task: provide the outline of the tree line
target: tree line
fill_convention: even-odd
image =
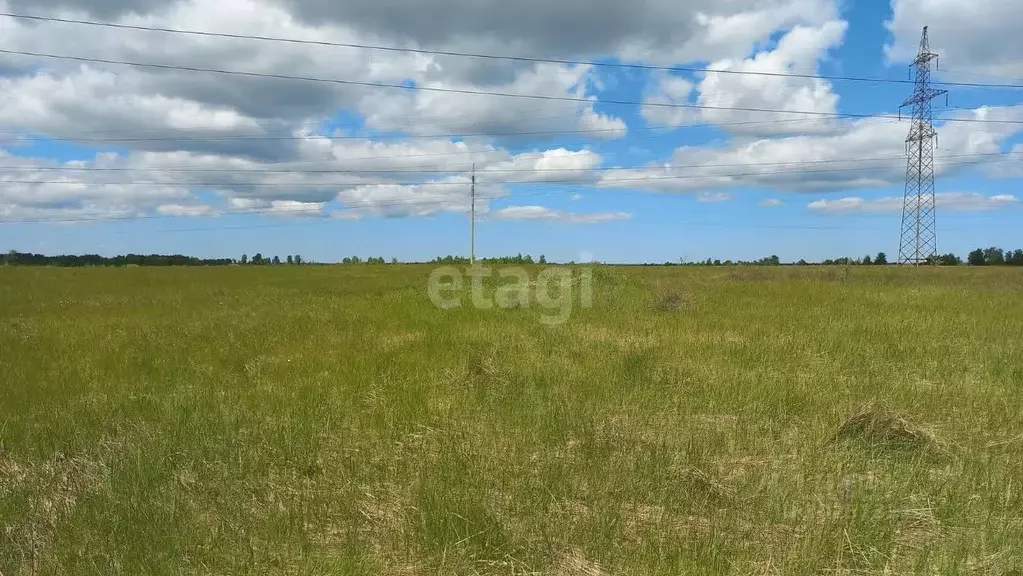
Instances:
[[[536,260],[529,254],[524,255],[520,253],[515,256],[480,258],[476,259],[476,262],[492,264],[515,264],[519,265],[540,264],[546,264],[548,263],[544,254],[541,254]],[[432,264],[469,264],[470,260],[468,257],[448,255],[442,257],[438,257],[428,263]]]
[[[23,253],[12,250],[0,256],[0,265],[80,267],[92,266],[211,266],[249,265],[264,266],[309,264],[299,255],[287,255],[283,262],[279,256],[264,257],[260,252],[251,257],[244,253],[240,259],[225,258],[205,259],[181,255],[144,255],[132,254],[107,257],[93,254],[46,256],[41,254]],[[1007,250],[996,247],[974,249],[965,260],[952,253],[935,256],[929,259],[929,264],[944,266],[968,265],[973,266],[1023,266],[1023,249]],[[784,265],[776,254],[756,260],[730,260],[710,259],[689,262],[683,259],[674,262],[639,264],[643,266],[777,266]],[[792,265],[886,265],[890,263],[885,252],[880,252],[874,256],[867,255],[860,258],[848,257],[829,259],[816,263],[801,259]],[[544,254],[535,259],[530,255],[520,253],[514,256],[481,258],[476,261],[485,264],[542,265],[549,264]],[[344,257],[339,264],[346,265],[383,265],[388,263],[382,256],[363,259],[358,256]],[[447,255],[432,259],[428,264],[469,265],[469,257]],[[392,258],[389,264],[399,264],[398,258]]]
[[[1007,250],[996,247],[974,249],[970,252],[965,261],[960,257],[952,253],[933,256],[927,259],[927,264],[941,266],[954,266],[966,264],[972,266],[1023,266],[1023,249]],[[866,255],[860,258],[852,257],[844,257],[833,259],[826,259],[818,263],[814,263],[801,259],[793,265],[890,265],[886,252],[879,252],[876,256]],[[681,262],[681,265],[714,266],[755,265],[761,266],[770,265],[781,265],[778,257],[773,255],[763,259],[752,261],[713,260],[709,258],[704,261],[690,262]]]
[[[172,255],[160,255],[156,254],[146,255],[131,254],[108,257],[93,254],[81,255],[66,255],[46,256],[41,254],[25,253],[10,251],[0,257],[0,263],[7,265],[76,267],[99,266],[226,266],[234,263],[233,259],[204,259],[176,254]]]
[[[250,260],[247,254],[243,254],[240,260],[236,262],[231,262],[242,265],[281,265],[283,261],[277,256],[269,257],[265,257],[260,253],[256,253]],[[284,263],[288,265],[301,265],[304,263],[301,255],[287,255]]]

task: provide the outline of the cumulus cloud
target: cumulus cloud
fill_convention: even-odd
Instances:
[[[592,151],[561,148],[524,152],[514,155],[491,146],[470,147],[466,144],[432,140],[384,143],[362,140],[309,142],[316,153],[309,152],[310,161],[267,163],[248,158],[185,151],[112,153],[97,154],[92,160],[62,163],[12,154],[0,148],[0,203],[45,208],[63,214],[71,208],[107,206],[112,213],[152,211],[163,205],[162,214],[198,215],[215,212],[252,211],[273,216],[286,215],[323,216],[325,204],[336,201],[365,212],[395,217],[433,214],[440,211],[464,211],[468,209],[472,162],[477,162],[477,209],[485,211],[488,199],[507,195],[507,184],[542,182],[593,182],[602,157]],[[205,210],[198,206],[193,190],[212,191],[222,203]]]
[[[593,181],[596,177],[594,171],[602,162],[601,155],[587,149],[573,150],[559,148],[533,153],[520,154],[506,161],[489,164],[479,173],[483,182],[497,180],[507,182],[523,183],[548,181],[569,182]]]
[[[420,216],[428,216],[443,212],[468,212],[470,208],[469,178],[460,176],[426,185],[370,184],[349,189],[339,193],[337,199],[347,206],[387,217]],[[477,206],[480,211],[486,211],[488,204],[487,199],[501,196],[505,193],[499,189],[491,189],[487,187],[477,187]]]
[[[777,207],[783,205],[783,203],[780,199],[771,198],[770,199],[766,199],[760,202],[760,206],[767,207]]]
[[[903,182],[905,177],[905,140],[909,124],[885,117],[840,122],[832,132],[781,137],[764,137],[751,140],[734,140],[724,146],[680,147],[673,152],[671,163],[602,173],[599,185],[604,187],[640,189],[672,193],[689,193],[710,188],[755,187],[802,193],[847,189],[883,187]],[[958,111],[950,117],[994,121],[990,123],[950,122],[940,126],[941,150],[935,157],[935,174],[945,175],[1006,160],[996,155],[1008,139],[1023,130],[1023,125],[1012,123],[1023,119],[1023,106],[1011,107],[989,107]]]
[[[641,109],[641,115],[648,124],[657,127],[675,127],[687,124],[699,116],[691,109],[680,106],[692,103],[690,97],[693,93],[695,85],[687,79],[663,73],[653,75],[652,87],[648,87],[648,92],[644,99],[644,105]]]
[[[245,153],[263,158],[287,156],[290,151],[288,140],[224,140],[223,136],[293,135],[309,125],[359,101],[369,89],[360,87],[231,76],[164,69],[158,70],[11,57],[7,64],[22,73],[4,79],[0,123],[73,141],[102,132],[157,130],[179,135],[188,142],[160,140],[117,142],[135,149],[218,149],[233,154]],[[316,77],[348,77],[377,82],[400,82],[422,74],[427,64],[412,54],[393,53],[382,66],[373,58],[339,58],[330,51],[299,45],[197,37],[57,24],[39,24],[3,18],[6,47],[37,52],[61,52],[54,46],[76,46],[75,56],[197,67],[210,67],[231,70]],[[256,0],[226,0],[222,2],[187,0],[163,5],[141,14],[117,14],[116,21],[126,24],[189,29],[209,29],[212,21],[217,31],[318,40],[364,42],[378,39],[344,26],[300,24],[280,6]],[[82,5],[68,6],[55,14],[74,18],[82,15]],[[201,140],[213,136],[221,137],[215,142]]]
[[[319,202],[303,202],[291,200],[267,200],[248,198],[231,198],[228,203],[233,213],[256,212],[272,216],[291,218],[318,218],[328,215],[323,211],[327,203]]]
[[[156,207],[156,213],[163,215],[170,216],[198,217],[205,216],[214,216],[218,214],[217,210],[208,205],[198,204],[187,205],[181,204],[164,204]]]
[[[399,130],[416,134],[457,133],[508,134],[586,130],[595,138],[617,138],[626,135],[626,125],[621,119],[595,112],[597,97],[586,93],[592,79],[592,67],[541,63],[521,72],[510,82],[485,89],[494,92],[555,98],[568,97],[586,99],[585,103],[560,100],[526,100],[502,96],[461,93],[446,93],[427,90],[431,88],[477,92],[484,89],[471,83],[450,79],[421,81],[416,86],[427,89],[403,92],[391,91],[368,95],[359,103],[358,109],[365,117],[367,126],[379,129]],[[410,114],[434,119],[430,124],[407,121]]]
[[[625,3],[608,0],[527,0],[511,3],[464,0],[432,0],[410,3],[399,0],[386,0],[368,3],[358,0],[286,0],[304,21],[325,21],[351,23],[379,34],[426,46],[475,51],[501,48],[502,53],[565,57],[617,53],[629,59],[665,62],[683,62],[742,56],[754,43],[767,39],[773,31],[801,23],[816,23],[832,18],[837,11],[837,3],[831,0],[695,0],[683,6],[669,0],[641,0]]]
[[[339,78],[473,91],[496,87],[513,93],[588,98],[585,102],[516,99],[251,78],[184,71],[144,69],[3,56],[6,73],[0,77],[0,128],[13,135],[4,140],[10,149],[34,142],[38,136],[118,153],[99,155],[76,166],[50,166],[40,175],[0,168],[0,178],[9,180],[0,197],[8,215],[29,207],[61,214],[90,205],[102,214],[154,212],[196,214],[190,200],[196,190],[214,191],[226,204],[236,198],[265,202],[271,214],[286,213],[289,201],[313,205],[337,200],[389,215],[413,215],[461,209],[468,175],[474,162],[482,179],[530,182],[540,180],[590,181],[600,155],[560,148],[513,155],[496,138],[355,140],[347,126],[323,128],[340,113],[355,114],[366,127],[411,133],[594,130],[594,137],[621,137],[627,132],[624,121],[596,110],[592,93],[600,84],[591,67],[536,64],[504,66],[493,75],[460,59],[394,52],[349,52],[333,48],[109,29],[0,18],[7,48],[37,52],[59,51],[53,46],[75,46],[77,56],[201,67],[326,78]],[[394,30],[375,31],[366,22],[303,18],[303,7],[261,0],[147,2],[55,2],[41,4],[0,3],[0,7],[72,18],[99,17],[126,24],[365,44],[395,43]],[[11,155],[19,169],[37,160]],[[376,210],[379,203],[412,208]],[[414,46],[416,39],[405,36],[400,43]],[[495,197],[505,193],[500,186],[489,190]]]
[[[898,63],[912,62],[918,51],[922,26],[929,26],[930,50],[940,55],[942,67],[954,70],[968,70],[973,73],[1020,78],[1023,74],[1023,63],[1018,56],[1023,50],[1023,36],[1018,33],[1023,24],[1023,13],[1017,0],[978,0],[970,2],[953,2],[929,0],[892,0],[892,18],[885,23],[895,40],[884,48],[889,62]],[[970,77],[955,77],[950,79],[959,81],[986,82],[999,80]]]
[[[861,197],[846,197],[834,200],[821,199],[809,203],[807,207],[814,212],[837,215],[863,213],[900,213],[903,208],[903,197],[887,197],[867,200]],[[985,195],[974,192],[948,192],[935,194],[936,207],[940,210],[959,212],[971,212],[993,210],[1019,204],[1020,200],[1012,195]]]
[[[542,206],[530,205],[528,206],[512,206],[500,209],[494,212],[491,217],[495,219],[506,220],[537,220],[568,223],[573,224],[590,224],[631,219],[631,214],[623,212],[580,214],[557,210]]]
[[[811,73],[827,52],[841,44],[848,23],[835,19],[816,26],[798,26],[786,33],[772,50],[764,50],[747,59],[725,59],[712,62],[697,85],[676,75],[655,74],[655,82],[645,99],[641,114],[652,125],[679,126],[697,122],[716,124],[731,124],[726,129],[738,133],[771,134],[833,130],[836,120],[823,115],[837,113],[838,97],[827,80],[783,76],[792,71]],[[728,108],[814,112],[818,115],[733,111]],[[707,107],[702,109],[668,107],[657,104],[679,105],[686,104]],[[780,75],[738,74],[728,72],[770,73]]]
[[[726,142],[675,149],[669,164],[606,171],[598,153],[545,144],[542,137],[426,137],[439,134],[592,130],[587,139],[627,137],[626,112],[599,102],[603,90],[617,78],[591,67],[173,35],[0,18],[6,48],[47,53],[70,45],[77,56],[384,83],[448,90],[506,92],[544,97],[527,99],[278,80],[0,56],[0,127],[6,134],[0,169],[0,219],[147,214],[210,216],[242,209],[286,217],[336,215],[422,216],[468,210],[469,173],[475,163],[480,212],[487,213],[489,199],[505,197],[511,185],[550,182],[694,193],[701,200],[724,199],[728,187],[753,186],[799,192],[885,186],[902,180],[906,124],[887,120],[838,121],[779,115],[644,106],[639,111],[649,124],[672,127],[695,122],[733,123]],[[711,70],[691,78],[655,73],[645,102],[834,112],[839,98],[825,80],[722,74],[726,71],[779,72],[814,69],[843,39],[846,31],[835,0],[696,0],[683,6],[667,0],[480,3],[473,0],[376,0],[171,0],[0,0],[10,11],[110,20],[127,24],[328,41],[573,59],[621,58],[655,64],[706,63]],[[1018,127],[1004,124],[948,124],[939,128],[943,155],[999,152]],[[38,137],[80,144],[98,152],[90,159],[64,164],[15,152]],[[894,0],[893,31],[918,27],[914,19],[959,12],[925,0]],[[1020,107],[956,112],[966,118],[1021,119]],[[1009,0],[981,0],[1009,28],[1018,14]],[[937,159],[939,175],[962,169],[968,161]],[[891,57],[897,59],[904,33],[896,32]],[[358,137],[368,131],[397,132],[377,139]],[[892,158],[862,164],[853,159],[880,156]],[[588,217],[553,211],[563,221]],[[580,103],[549,99],[563,96],[584,99]],[[982,44],[968,53],[982,61]],[[801,121],[761,124],[771,119]]]

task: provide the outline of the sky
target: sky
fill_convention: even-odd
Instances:
[[[913,91],[910,70],[925,24],[938,62],[932,77],[949,95],[934,99],[938,251],[964,255],[978,246],[1022,247],[1023,86],[1023,6],[1016,0],[890,0],[690,0],[521,0],[517,2],[453,0],[0,0],[0,246],[0,250],[56,254],[178,253],[210,258],[299,254],[307,261],[334,262],[351,255],[415,261],[469,253],[471,179],[475,170],[477,257],[543,253],[549,261],[668,262],[778,257],[787,261],[898,253],[909,123],[899,106]],[[277,40],[186,34],[137,28],[197,31]],[[24,16],[135,26],[127,28],[33,19]]]

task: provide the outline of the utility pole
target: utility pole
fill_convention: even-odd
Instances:
[[[474,162],[472,166],[471,185],[471,216],[470,233],[471,237],[470,242],[470,265],[475,265],[475,260],[474,244],[475,236],[475,185],[476,181],[475,166]]]
[[[900,107],[912,106],[912,124],[906,141],[907,149],[907,166],[899,256],[898,261],[899,265],[917,265],[925,263],[937,254],[936,238],[935,195],[933,157],[933,141],[937,135],[932,124],[932,99],[945,94],[947,102],[947,91],[930,88],[930,62],[937,59],[938,55],[929,51],[928,28],[924,26],[918,54],[912,65],[915,69],[915,83],[914,92]]]

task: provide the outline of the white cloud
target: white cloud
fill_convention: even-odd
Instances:
[[[816,25],[832,19],[839,13],[837,2],[810,0],[796,0],[783,2],[716,2],[712,6],[686,5],[695,14],[692,18],[698,27],[694,32],[684,27],[678,27],[679,36],[676,42],[664,42],[648,34],[639,34],[636,38],[626,41],[620,53],[626,58],[650,61],[663,64],[679,62],[701,61],[744,57],[751,46],[766,41],[773,32],[799,25]]]
[[[573,194],[570,196],[570,200],[574,201],[578,201],[583,199],[583,195],[579,194]]]
[[[653,74],[652,87],[648,87],[648,92],[644,100],[645,105],[641,109],[641,115],[650,126],[676,127],[689,123],[698,116],[692,109],[677,106],[691,103],[690,98],[694,89],[694,84],[683,78],[666,74]]]
[[[511,206],[494,211],[493,218],[507,220],[540,220],[578,224],[588,224],[631,219],[631,214],[620,212],[584,214],[569,213],[541,206]]]
[[[593,171],[602,163],[602,156],[587,149],[573,150],[558,148],[539,152],[519,154],[506,161],[493,163],[478,171],[482,181],[523,182],[552,181],[564,182],[593,181],[598,177]]]
[[[911,62],[917,54],[923,25],[929,26],[930,50],[940,55],[941,68],[966,71],[972,74],[1018,77],[1023,76],[1023,63],[1018,56],[1023,50],[1023,36],[1018,32],[1023,25],[1023,11],[1018,0],[976,0],[968,2],[933,0],[892,0],[892,18],[884,24],[894,35],[894,42],[885,46],[885,53],[890,62],[897,63]],[[1005,82],[1005,78],[983,78],[938,72],[938,76],[946,76],[953,81],[976,82]]]
[[[780,199],[770,198],[764,200],[760,202],[760,206],[767,207],[777,207],[783,205],[783,203]]]
[[[696,85],[678,76],[659,74],[653,75],[653,87],[648,90],[641,113],[650,125],[675,127],[693,123],[730,124],[727,129],[732,132],[746,134],[778,134],[814,131],[828,131],[834,129],[835,121],[823,115],[837,113],[838,96],[826,80],[784,76],[788,72],[812,73],[829,50],[841,45],[847,25],[845,21],[833,20],[812,27],[798,26],[786,33],[772,50],[764,50],[747,59],[725,59],[711,62],[702,78]],[[756,110],[781,110],[814,112],[818,115],[733,111],[728,108],[742,108]],[[708,108],[675,108],[656,104],[704,106]],[[748,72],[754,74],[735,74],[727,72]],[[755,73],[778,74],[774,76]]]
[[[368,51],[36,23],[0,18],[6,47],[17,50],[62,52],[53,46],[77,46],[74,55],[327,78],[343,78],[448,89],[588,98],[583,102],[379,89],[0,56],[0,130],[42,135],[91,147],[118,149],[75,165],[9,154],[2,159],[23,169],[0,168],[0,217],[167,214],[202,215],[241,209],[236,202],[277,216],[328,215],[331,202],[340,202],[356,215],[414,216],[468,210],[468,172],[476,162],[480,212],[487,213],[487,199],[507,195],[506,183],[559,182],[694,193],[703,200],[725,197],[727,187],[752,186],[800,192],[884,186],[902,181],[906,123],[872,120],[849,122],[829,120],[729,127],[729,141],[675,150],[671,162],[686,169],[653,165],[601,175],[602,157],[593,151],[543,146],[541,137],[391,140],[324,138],[322,126],[341,112],[360,117],[368,127],[400,130],[413,134],[603,130],[586,136],[616,138],[627,136],[626,124],[593,96],[617,79],[588,67]],[[518,3],[481,3],[471,0],[424,2],[329,0],[47,0],[0,0],[10,10],[156,26],[304,39],[572,58],[617,56],[648,63],[709,62],[712,69],[762,72],[811,71],[843,40],[846,29],[835,0],[695,0],[683,6],[668,0],[642,0],[633,4],[601,0],[524,0]],[[647,101],[834,112],[839,100],[827,81],[711,73],[689,78],[657,74],[646,95]],[[1014,0],[984,0],[968,16],[978,20],[984,10],[997,16],[986,32],[964,44],[968,61],[1002,68],[988,42],[1018,42],[1017,34],[994,34],[992,30],[1014,30],[1019,22]],[[1019,127],[1001,124],[940,126],[942,154],[996,153]],[[939,20],[966,22],[960,8],[931,0],[894,0],[896,47],[919,32],[915,19],[937,17],[931,32],[939,39]],[[765,114],[646,107],[640,110],[647,122],[668,126],[773,119]],[[1021,108],[995,108],[955,113],[989,119],[1023,119]],[[207,206],[198,200],[197,190],[214,192],[219,201]],[[895,159],[861,164],[849,160],[880,155]],[[959,168],[938,159],[939,175]],[[96,137],[121,138],[104,146]],[[25,142],[7,138],[8,149]]]
[[[447,90],[484,91],[550,97],[588,98],[587,102],[570,102],[562,100],[538,99],[531,101],[500,96],[436,92],[427,90],[378,92],[364,97],[357,107],[365,117],[367,125],[377,129],[402,130],[416,134],[458,133],[497,134],[583,130],[594,131],[587,135],[597,138],[618,138],[626,135],[626,125],[622,120],[597,113],[594,108],[597,98],[586,94],[594,70],[589,66],[572,66],[541,63],[519,73],[512,81],[495,86],[483,86],[450,79],[421,81],[416,85],[423,88],[439,88]],[[415,116],[430,118],[430,123],[408,123],[410,112]]]
[[[841,45],[847,26],[846,21],[828,21],[817,27],[796,27],[783,36],[774,50],[761,52],[751,58],[740,61],[724,60],[711,63],[705,77],[698,85],[699,96],[696,101],[701,105],[719,108],[736,108],[805,111],[831,115],[837,111],[838,97],[827,80],[777,76],[720,73],[712,70],[776,73],[782,74],[793,71],[812,73],[827,51]],[[825,116],[810,116],[797,114],[733,111],[713,109],[700,110],[700,117],[706,122],[735,124],[728,127],[729,131],[740,133],[774,134],[833,130],[835,124],[834,120]]]
[[[603,173],[599,183],[603,187],[640,189],[673,193],[689,193],[698,190],[741,186],[767,188],[788,192],[812,192],[889,186],[903,182],[905,177],[905,140],[909,123],[883,117],[839,122],[833,132],[781,137],[766,137],[750,140],[733,140],[727,145],[680,147],[675,150],[668,165],[649,165],[641,168]],[[942,175],[1005,160],[991,155],[999,152],[1007,139],[1023,130],[1023,125],[1012,123],[1023,119],[1023,106],[982,108],[956,111],[952,118],[995,120],[989,123],[949,122],[939,126],[941,149],[935,156],[935,174]]]
[[[732,198],[732,194],[725,192],[702,192],[697,195],[697,201],[703,203],[716,203],[728,201]]]
[[[235,197],[229,199],[228,205],[233,212],[256,212],[272,216],[292,218],[317,218],[325,216],[324,209],[327,204],[320,202],[304,202],[289,200],[268,200],[253,198],[243,198]]]
[[[198,204],[198,205],[166,204],[156,207],[156,213],[169,216],[185,216],[189,217],[212,216],[217,215],[217,211],[211,206]]]
[[[470,183],[468,177],[458,176],[428,185],[372,184],[359,186],[340,192],[337,199],[348,207],[388,217],[419,216],[429,216],[441,212],[468,212],[470,208]],[[503,190],[477,185],[477,210],[485,212],[488,205],[487,199],[504,195]]]
[[[272,200],[268,212],[271,215],[275,216],[299,218],[316,218],[324,216],[324,211],[325,203],[305,202],[286,200]]]
[[[825,214],[884,213],[900,213],[903,208],[903,198],[897,197],[887,197],[869,200],[859,197],[846,197],[841,199],[831,200],[820,199],[809,203],[808,208],[813,211]],[[935,194],[936,209],[940,211],[967,212],[993,210],[1019,204],[1020,200],[1011,195],[999,195],[987,196],[973,192],[949,192]]]

